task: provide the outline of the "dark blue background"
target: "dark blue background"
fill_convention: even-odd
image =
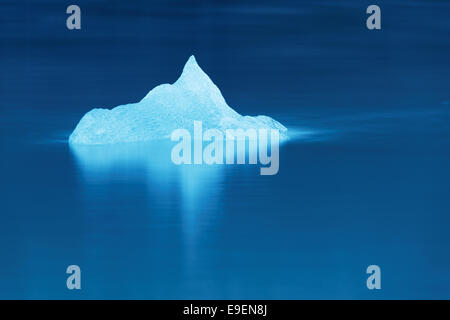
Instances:
[[[444,1],[146,1],[0,1],[0,254],[0,298],[233,298],[288,298],[450,298],[449,216],[450,158],[450,63],[450,2]],[[311,133],[303,138],[282,146],[279,175],[263,178],[255,166],[234,166],[203,168],[174,168],[167,158],[149,160],[130,151],[132,158],[104,151],[86,161],[68,148],[66,139],[84,113],[95,107],[109,107],[138,101],[157,84],[175,82],[191,53],[221,90],[229,105],[242,114],[262,114],[273,116],[291,129]],[[371,264],[381,265],[383,289],[376,292],[367,290],[365,268]],[[370,3],[381,6],[383,30],[367,31],[365,10]],[[67,291],[65,268],[72,263],[82,268],[82,291]],[[72,3],[81,6],[83,30],[69,31],[66,27],[66,7]]]

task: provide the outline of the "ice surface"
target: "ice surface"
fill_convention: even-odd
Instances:
[[[84,115],[69,138],[69,144],[108,144],[146,141],[169,138],[174,129],[186,129],[193,133],[193,121],[202,121],[203,130],[215,128],[225,133],[225,129],[258,129],[262,128],[279,130],[281,140],[287,139],[287,129],[277,121],[267,116],[242,116],[228,106],[220,91],[203,70],[199,67],[194,56],[191,56],[184,67],[183,72],[177,81],[173,84],[163,84],[156,87],[147,94],[140,102],[118,106],[110,110],[95,108]]]

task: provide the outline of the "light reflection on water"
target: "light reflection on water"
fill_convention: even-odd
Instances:
[[[207,206],[211,209],[217,209],[221,202],[221,193],[223,188],[224,170],[223,165],[177,165],[172,162],[170,157],[172,148],[174,144],[168,141],[156,141],[143,143],[89,146],[79,145],[71,145],[70,148],[80,170],[83,185],[87,188],[86,193],[90,193],[89,186],[104,185],[116,180],[122,181],[126,183],[140,182],[148,193],[148,197],[151,201],[150,206],[171,209],[175,206],[179,206],[182,214],[180,220],[183,237],[183,242],[187,247],[187,260],[195,259],[194,245],[197,241],[199,229],[199,222],[209,225],[217,220],[217,217],[199,217],[201,207]],[[151,212],[157,215],[165,213]]]

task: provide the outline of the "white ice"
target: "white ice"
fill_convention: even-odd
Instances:
[[[106,109],[95,108],[84,115],[69,138],[69,143],[74,144],[94,145],[135,142],[139,142],[170,138],[171,133],[176,129],[186,129],[193,133],[193,121],[202,121],[203,129],[217,129],[225,133],[225,129],[278,129],[280,133],[280,140],[287,139],[287,128],[272,118],[265,116],[242,116],[228,106],[219,89],[203,71],[197,63],[195,57],[191,56],[184,67],[183,72],[177,81],[173,84],[163,84],[156,87],[147,94],[140,102],[118,106],[110,110]]]

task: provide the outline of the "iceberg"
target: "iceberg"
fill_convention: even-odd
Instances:
[[[227,129],[275,129],[279,131],[281,141],[287,139],[287,128],[277,121],[267,116],[243,116],[228,106],[219,89],[197,63],[195,57],[191,56],[188,60],[179,79],[174,84],[162,84],[151,90],[140,102],[117,106],[112,109],[95,108],[84,115],[70,136],[69,143],[80,145],[100,145],[120,143],[143,142],[164,139],[170,139],[170,135],[174,130],[182,128],[192,132],[194,121],[201,121],[204,129],[216,129],[225,134]]]

